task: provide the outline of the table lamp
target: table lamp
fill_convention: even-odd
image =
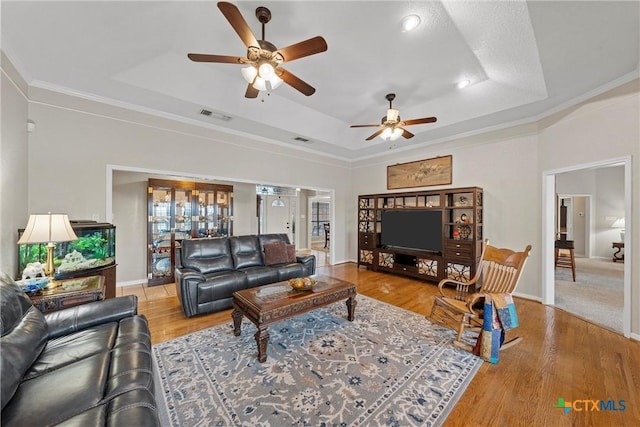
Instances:
[[[46,247],[47,251],[47,258],[44,271],[46,276],[53,280],[55,269],[53,254],[56,242],[62,242],[76,240],[78,239],[72,227],[66,214],[53,214],[50,212],[46,214],[36,214],[30,215],[27,226],[17,244],[24,244],[47,243]]]
[[[621,229],[620,234],[620,241],[624,243],[625,229],[625,219],[626,218],[622,217],[617,219],[616,220],[612,225],[611,228],[616,228]]]

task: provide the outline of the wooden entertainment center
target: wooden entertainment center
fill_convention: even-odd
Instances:
[[[440,190],[362,195],[358,197],[358,264],[372,270],[400,274],[436,282],[446,278],[467,282],[474,276],[482,253],[483,237],[482,223],[483,215],[483,189],[478,187],[467,187]],[[440,236],[434,236],[436,243],[440,239],[439,250],[426,250],[400,246],[383,245],[383,213],[387,211],[406,211],[433,211],[432,217],[437,218],[440,212]],[[394,236],[384,236],[389,241]]]

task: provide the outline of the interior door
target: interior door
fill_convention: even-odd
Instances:
[[[287,233],[291,242],[293,242],[291,212],[292,204],[290,198],[285,196],[281,196],[267,195],[264,206],[265,211],[264,224],[264,234],[279,233]]]

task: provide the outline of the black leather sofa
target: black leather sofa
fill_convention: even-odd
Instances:
[[[232,307],[232,293],[239,290],[287,280],[291,278],[310,276],[315,273],[315,255],[296,256],[287,234],[264,234],[213,238],[204,238],[183,240],[180,248],[176,249],[176,260],[175,281],[178,296],[184,312],[187,317],[218,311]],[[283,247],[289,251],[287,259],[280,257]]]
[[[154,393],[154,380],[149,329],[146,318],[137,314],[137,299],[132,296],[109,299],[72,307],[44,315],[32,305],[29,299],[15,282],[5,275],[0,274],[0,314],[2,335],[0,339],[1,389],[1,422],[3,427],[14,426],[159,426]]]

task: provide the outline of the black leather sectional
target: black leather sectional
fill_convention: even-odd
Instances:
[[[1,420],[2,426],[159,426],[154,390],[154,381],[149,328],[145,317],[137,314],[137,299],[133,296],[114,298],[73,307],[43,315],[31,302],[17,284],[6,275],[0,273],[0,299],[1,337],[0,346]]]
[[[276,246],[282,242],[290,248],[288,234],[253,235],[194,239],[183,240],[181,247],[176,249],[176,263],[175,280],[178,298],[187,317],[218,311],[232,307],[232,294],[236,291],[299,277],[309,276],[315,273],[315,255],[294,256],[287,261],[271,263],[265,249],[265,245]]]

